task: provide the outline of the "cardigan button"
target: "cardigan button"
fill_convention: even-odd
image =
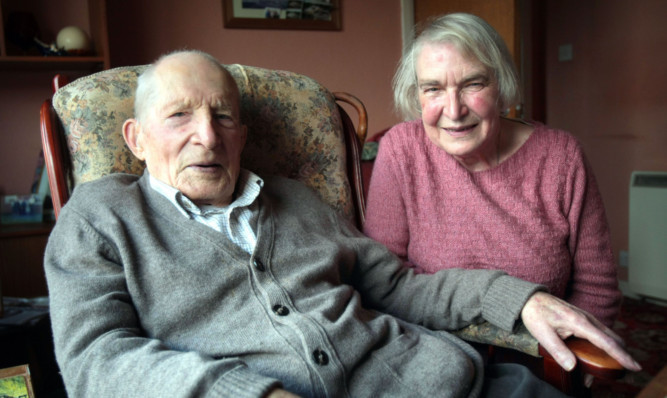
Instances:
[[[328,365],[329,361],[329,360],[328,356],[326,352],[320,349],[316,349],[313,353],[313,358],[316,364],[321,365],[319,366],[324,366]]]
[[[275,305],[273,308],[274,313],[279,316],[287,316],[289,313],[290,312],[288,308],[282,305],[278,304],[279,305]]]
[[[258,259],[254,259],[253,262],[254,266],[258,271],[263,272],[266,270],[266,269],[263,263]]]

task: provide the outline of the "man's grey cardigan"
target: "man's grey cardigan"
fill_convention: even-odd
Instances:
[[[148,178],[117,174],[78,186],[59,218],[49,240],[45,261],[57,358],[70,397],[259,397],[280,384],[287,390],[305,396],[343,397],[476,396],[482,387],[483,367],[475,349],[447,333],[426,330],[455,329],[484,319],[511,330],[525,301],[538,287],[498,272],[449,270],[433,275],[415,275],[383,246],[367,238],[315,197],[314,193],[296,181],[279,178],[266,178],[260,201],[256,248],[252,256],[232,244],[225,235],[186,217],[165,198],[150,188]]]

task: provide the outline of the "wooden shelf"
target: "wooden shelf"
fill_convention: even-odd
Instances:
[[[66,70],[97,71],[110,68],[108,41],[106,5],[106,0],[63,0],[55,4],[50,0],[35,0],[28,2],[21,0],[0,0],[0,70],[50,70],[55,71]],[[39,29],[45,35],[39,39],[47,43],[55,42],[55,36],[59,30],[68,25],[80,26],[87,32],[90,38],[95,55],[89,56],[41,56],[37,47],[22,51],[15,43],[10,42],[4,25],[8,20],[9,16],[14,12],[33,15]],[[82,10],[79,12],[72,12],[72,10]],[[24,51],[31,55],[23,55]]]
[[[100,70],[105,69],[106,59],[101,56],[73,56],[69,57],[65,56],[0,56],[0,69],[9,70],[13,69],[28,70],[77,70],[81,69],[86,70]]]
[[[3,296],[22,297],[40,297],[48,294],[43,265],[44,250],[50,233],[54,223],[31,223],[24,224],[0,225],[0,289]]]
[[[0,121],[0,134],[2,138],[0,157],[16,149],[4,143],[20,140],[32,143],[39,133],[33,126],[38,117],[38,106],[32,106],[34,96],[43,96],[44,100],[53,94],[49,83],[42,82],[43,75],[65,72],[69,75],[83,75],[110,68],[107,25],[106,0],[0,0],[0,72],[8,80],[17,79],[11,90],[0,90],[1,102],[13,110],[2,115],[9,117]],[[35,297],[48,295],[43,266],[44,251],[53,223],[0,225],[0,295],[23,297]],[[49,45],[57,41],[57,33],[67,26],[77,26],[84,30],[90,38],[92,45],[92,56],[42,56],[39,47],[29,45],[32,36]],[[19,129],[11,126],[26,126]],[[29,167],[35,167],[31,162]],[[29,106],[30,112],[25,111]]]
[[[16,237],[49,234],[54,225],[54,222],[45,222],[43,223],[33,223],[11,224],[0,224],[0,238]]]

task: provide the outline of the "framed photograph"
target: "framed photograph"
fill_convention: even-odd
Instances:
[[[34,398],[34,394],[29,369],[27,364],[3,369],[0,369],[0,397]]]
[[[341,19],[340,0],[222,0],[224,17],[224,27],[229,28],[314,30],[341,30]]]

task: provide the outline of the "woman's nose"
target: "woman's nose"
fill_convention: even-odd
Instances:
[[[462,98],[459,92],[449,92],[446,96],[445,102],[443,108],[443,112],[448,119],[453,120],[457,120],[466,115],[467,113],[467,107]]]

